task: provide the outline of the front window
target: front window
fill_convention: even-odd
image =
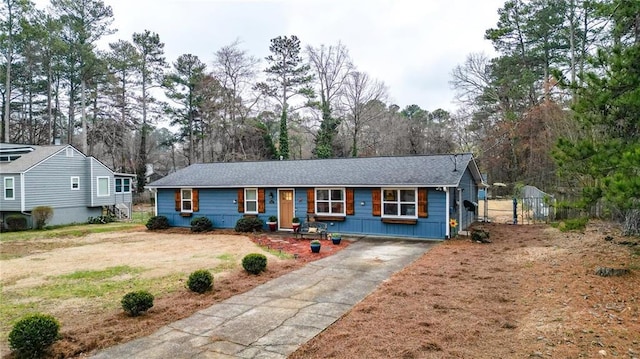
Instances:
[[[109,177],[98,177],[97,180],[97,196],[100,197],[110,196],[109,183]]]
[[[257,189],[245,189],[245,213],[258,213],[258,202]]]
[[[123,179],[119,178],[115,178],[115,189],[116,193],[129,193],[130,191],[130,179],[127,178]]]
[[[345,215],[345,189],[316,189],[316,214],[337,215]]]
[[[192,202],[193,204],[192,197],[192,190],[190,189],[182,189],[181,192],[181,208],[182,212],[191,212],[193,211]]]
[[[75,177],[71,177],[71,190],[79,190],[80,183],[80,179],[81,178],[73,176]]]
[[[15,198],[15,189],[14,178],[12,177],[5,177],[4,180],[4,199],[7,200],[14,200]]]
[[[383,189],[383,216],[390,217],[407,217],[416,218],[417,198],[416,189]]]

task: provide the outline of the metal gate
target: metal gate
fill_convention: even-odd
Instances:
[[[527,185],[523,187],[520,192],[521,202],[521,212],[523,220],[532,222],[541,221],[548,222],[554,219],[555,198],[551,195],[546,193],[534,186]]]

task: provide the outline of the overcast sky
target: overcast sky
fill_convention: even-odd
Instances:
[[[457,65],[463,63],[468,53],[477,52],[494,53],[490,42],[483,39],[485,30],[496,25],[498,19],[497,10],[504,4],[504,0],[277,0],[104,0],[113,10],[117,33],[109,38],[110,43],[117,38],[130,40],[133,33],[147,29],[158,33],[165,46],[167,60],[172,63],[181,54],[192,53],[210,66],[215,51],[237,39],[250,54],[262,59],[267,56],[270,39],[282,35],[297,35],[304,46],[334,45],[341,41],[349,50],[353,61],[359,70],[385,82],[389,89],[390,101],[402,108],[413,103],[429,111],[439,108],[454,112],[453,93],[449,84],[451,70]]]

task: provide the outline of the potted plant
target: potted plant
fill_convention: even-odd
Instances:
[[[277,228],[277,216],[271,215],[273,216],[269,216],[267,224],[269,227],[270,231],[274,232]]]
[[[297,217],[293,217],[292,220],[292,227],[294,232],[298,232],[300,227],[300,219]]]
[[[339,245],[341,241],[341,234],[339,233],[331,233],[330,236],[331,239],[333,244],[335,245]]]
[[[319,240],[313,240],[310,242],[310,246],[312,253],[318,253],[320,252],[321,244]]]

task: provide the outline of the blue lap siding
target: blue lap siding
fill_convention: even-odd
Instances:
[[[337,232],[354,235],[371,235],[436,239],[445,239],[447,222],[445,217],[446,207],[446,196],[445,192],[428,189],[428,218],[418,218],[416,224],[399,224],[383,223],[380,216],[372,216],[372,188],[355,188],[354,193],[354,214],[346,216],[344,221],[322,220],[328,224],[329,232]],[[237,211],[237,188],[225,189],[213,189],[199,188],[199,210],[188,217],[182,216],[180,212],[175,210],[175,201],[174,196],[176,189],[157,189],[158,214],[167,217],[171,226],[182,227],[189,227],[192,219],[198,217],[207,217],[212,221],[215,228],[234,228],[236,223],[244,214]],[[304,221],[314,214],[307,214],[307,188],[295,188],[295,216]],[[259,213],[258,217],[266,222],[269,216],[278,214],[278,202],[271,203],[265,200],[265,213]],[[265,193],[277,192],[277,188],[266,188]]]

